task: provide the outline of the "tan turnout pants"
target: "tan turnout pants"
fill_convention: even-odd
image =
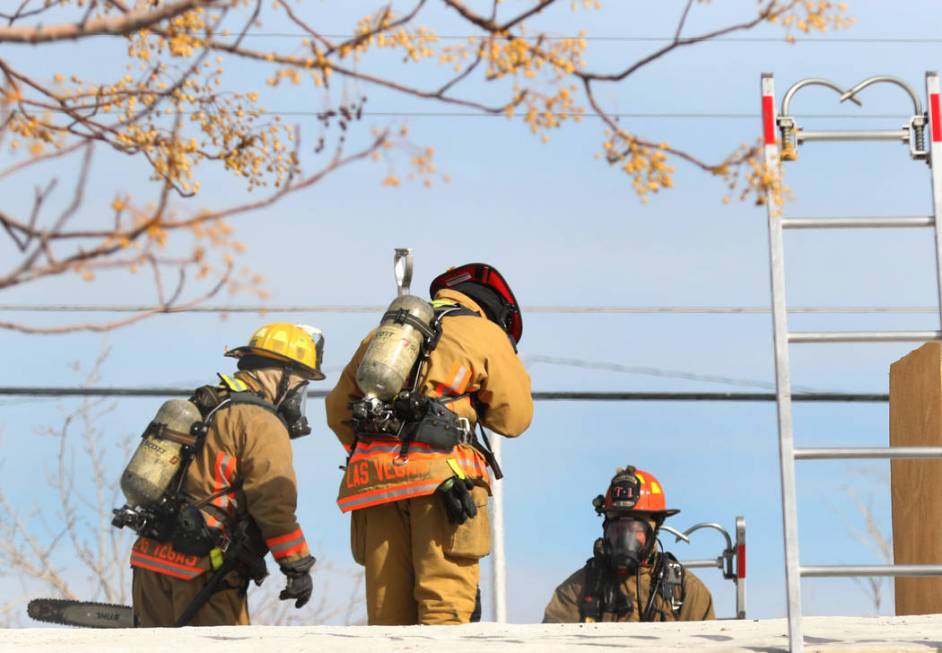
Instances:
[[[192,580],[182,580],[144,569],[134,568],[132,585],[133,609],[138,627],[173,627],[178,619],[210,578],[210,571]],[[249,617],[246,596],[240,589],[225,589],[215,592],[190,621],[189,626],[208,626],[249,625]],[[241,576],[234,571],[222,582],[237,586],[241,581]]]
[[[449,524],[440,496],[432,495],[389,503],[353,511],[351,525],[351,546],[355,561],[364,566],[368,623],[372,625],[453,624],[468,623],[475,607],[479,575],[479,559],[490,553],[490,526],[487,507],[487,490],[476,486],[472,492],[478,511],[477,516],[461,525]]]

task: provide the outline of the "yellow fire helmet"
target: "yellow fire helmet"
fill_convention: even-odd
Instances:
[[[226,352],[225,356],[236,358],[253,355],[287,363],[312,380],[323,380],[325,376],[321,370],[324,345],[324,336],[320,330],[308,325],[279,322],[265,325],[254,332],[247,345],[234,348]]]

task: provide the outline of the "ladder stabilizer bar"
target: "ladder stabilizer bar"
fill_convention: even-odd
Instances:
[[[855,331],[841,332],[790,332],[787,339],[791,343],[845,343],[868,342],[922,342],[936,340],[942,340],[942,331]]]
[[[888,130],[875,130],[809,131],[798,129],[796,133],[798,143],[817,141],[835,142],[846,141],[899,141],[903,143],[908,143],[910,139],[910,129]]]
[[[916,565],[803,565],[800,569],[801,577],[831,577],[900,576],[916,577],[923,576],[942,576],[942,564],[920,564]]]
[[[826,460],[849,459],[908,459],[931,458],[942,458],[942,447],[882,447],[878,448],[795,448],[794,453],[795,460]]]

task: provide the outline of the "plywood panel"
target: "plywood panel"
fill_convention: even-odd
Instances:
[[[891,462],[891,481],[894,555],[896,564],[942,563],[942,459],[896,460]],[[890,442],[892,446],[942,446],[942,344],[935,342],[924,345],[890,366]],[[896,615],[908,615],[942,613],[942,577],[925,578],[897,578],[895,588]]]

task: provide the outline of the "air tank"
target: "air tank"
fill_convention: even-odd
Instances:
[[[182,449],[185,444],[194,444],[193,425],[202,421],[202,416],[196,405],[186,400],[176,399],[164,402],[153,419],[121,477],[120,486],[129,506],[134,507],[151,505],[160,501],[180,467]]]
[[[405,385],[421,352],[424,337],[421,331],[414,326],[401,320],[402,312],[407,313],[420,322],[430,327],[434,320],[434,309],[427,301],[412,295],[405,294],[396,298],[389,306],[379,327],[375,333],[356,372],[356,383],[366,398],[374,397],[382,401],[391,400]]]

